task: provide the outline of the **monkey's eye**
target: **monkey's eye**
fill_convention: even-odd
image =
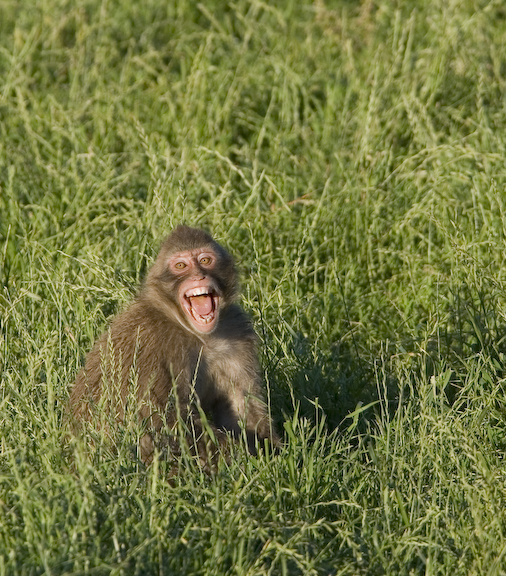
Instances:
[[[200,259],[200,263],[204,265],[208,265],[211,264],[212,260],[212,258],[207,256]]]
[[[186,264],[184,262],[180,261],[174,264],[174,267],[179,270],[184,270],[182,269],[186,268]]]

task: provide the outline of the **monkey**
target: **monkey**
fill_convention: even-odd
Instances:
[[[84,366],[78,374],[70,394],[69,405],[74,422],[89,421],[104,392],[104,382],[117,378],[116,402],[108,407],[114,420],[123,421],[131,380],[135,380],[137,410],[139,421],[148,422],[149,431],[140,440],[140,458],[147,464],[151,463],[156,447],[157,433],[165,426],[173,430],[179,416],[187,423],[199,456],[203,461],[209,454],[209,430],[220,448],[226,449],[228,432],[237,440],[245,430],[249,453],[256,454],[256,445],[262,445],[266,438],[275,450],[280,446],[280,439],[275,431],[263,397],[257,347],[257,336],[247,315],[236,302],[238,291],[237,271],[232,256],[205,231],[179,224],[166,238],[137,296],[127,309],[113,319],[108,330],[101,335],[87,355]]]

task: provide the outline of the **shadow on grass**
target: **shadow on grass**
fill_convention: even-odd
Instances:
[[[272,403],[274,407],[273,417],[278,428],[282,430],[282,422],[297,410],[300,416],[315,424],[317,416],[315,405],[325,413],[328,430],[332,430],[349,424],[347,417],[359,407],[377,402],[384,389],[379,390],[377,383],[377,370],[374,364],[358,356],[355,347],[342,342],[327,350],[317,349],[302,334],[297,334],[289,345],[290,369],[283,372],[272,365],[267,366],[267,376],[271,386]],[[395,381],[391,379],[386,386],[388,404],[395,405],[395,399],[398,388]],[[362,413],[366,418],[373,413],[370,409]]]
[[[299,333],[293,337],[286,350],[288,368],[283,371],[271,362],[267,364],[267,376],[271,385],[275,424],[281,431],[283,421],[297,410],[300,415],[314,424],[318,418],[315,405],[325,413],[328,430],[345,429],[351,424],[350,417],[358,419],[358,430],[365,432],[371,423],[381,417],[392,418],[401,403],[419,395],[421,383],[428,383],[433,379],[446,384],[438,390],[443,402],[453,410],[459,411],[481,407],[498,424],[493,441],[496,446],[506,446],[506,434],[499,434],[506,420],[506,327],[497,302],[489,300],[491,295],[462,291],[458,297],[453,297],[446,305],[447,323],[440,322],[430,335],[420,338],[411,338],[406,334],[400,334],[397,342],[379,343],[374,351],[358,334],[352,343],[340,342],[326,349],[320,347]],[[363,409],[358,416],[356,411]]]

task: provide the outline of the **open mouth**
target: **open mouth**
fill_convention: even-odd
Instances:
[[[190,319],[199,331],[206,332],[212,329],[217,318],[219,298],[209,287],[197,287],[187,290],[184,294],[184,304]]]

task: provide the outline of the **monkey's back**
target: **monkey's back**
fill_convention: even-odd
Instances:
[[[139,299],[134,302],[128,309],[114,318],[108,330],[100,336],[87,356],[84,366],[78,374],[69,399],[70,409],[76,418],[90,417],[90,404],[96,404],[104,391],[104,385],[119,393],[119,399],[123,405],[132,384],[137,388],[139,397],[145,396],[149,388],[149,399],[161,408],[165,406],[172,379],[178,376],[187,378],[188,350],[194,350],[197,345],[196,339],[185,333],[184,329],[160,314],[156,309]]]

